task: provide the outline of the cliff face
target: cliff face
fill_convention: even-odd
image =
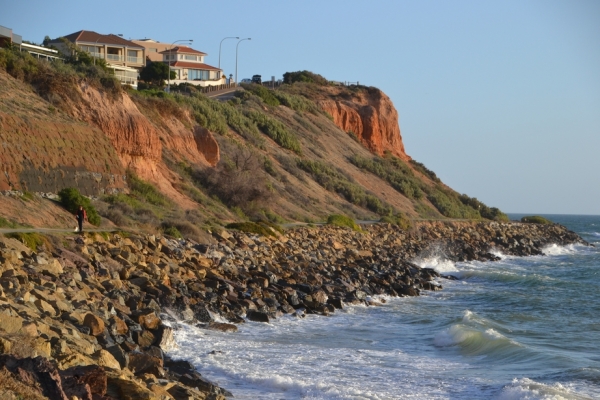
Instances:
[[[329,95],[317,101],[319,107],[331,115],[335,124],[344,131],[353,133],[364,146],[377,155],[383,156],[386,151],[407,162],[411,158],[406,154],[402,140],[398,119],[398,113],[388,96],[378,89],[373,88],[357,91],[349,96],[347,90],[342,96],[340,88],[328,88]]]
[[[126,185],[124,180],[125,170],[111,142],[98,129],[70,118],[51,107],[28,88],[7,75],[4,71],[0,72],[0,190],[26,190],[34,192],[56,192],[66,187],[78,187],[83,194],[107,193],[124,189]]]

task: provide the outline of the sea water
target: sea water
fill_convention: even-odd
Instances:
[[[221,333],[179,324],[175,334],[178,348],[170,352],[171,357],[190,360],[203,375],[231,391],[236,399],[600,399],[600,216],[553,216],[549,219],[564,225],[599,247],[571,246],[550,246],[544,250],[546,255],[520,258],[498,254],[502,261],[452,263],[439,254],[433,258],[413,260],[419,264],[458,277],[456,281],[439,279],[444,289],[438,292],[423,292],[420,297],[388,298],[381,307],[350,306],[328,317],[309,315],[302,319],[289,316],[273,320],[270,324],[251,322],[240,325],[237,333]]]

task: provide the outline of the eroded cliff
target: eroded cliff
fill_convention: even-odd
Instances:
[[[0,190],[24,190],[40,192],[56,192],[65,187],[75,186],[87,195],[117,191],[125,188],[125,170],[111,141],[96,128],[76,120],[60,112],[39,97],[27,87],[0,70],[0,166],[2,170],[0,174]]]
[[[375,154],[382,156],[387,152],[405,161],[411,158],[406,154],[402,140],[398,118],[398,114],[390,98],[379,89],[371,87],[353,91],[338,87],[329,87],[323,90],[321,99],[316,102],[320,108],[331,115],[335,124],[344,131],[355,135],[361,143]]]

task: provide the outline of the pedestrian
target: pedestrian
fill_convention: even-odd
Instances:
[[[76,213],[75,217],[78,223],[78,231],[79,233],[83,233],[83,224],[84,220],[87,221],[87,216],[86,212],[83,207],[80,204],[79,208]]]

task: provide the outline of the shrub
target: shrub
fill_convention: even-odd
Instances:
[[[262,131],[266,134],[282,147],[293,151],[298,154],[302,154],[301,146],[296,136],[289,132],[285,125],[279,121],[269,117],[263,113],[258,111],[250,111],[245,115],[256,124],[259,128]]]
[[[68,211],[75,214],[81,205],[86,210],[88,221],[95,226],[100,226],[101,218],[89,199],[80,194],[80,192],[75,188],[63,188],[58,194],[62,206]]]
[[[234,223],[231,223],[225,226],[229,229],[233,229],[248,233],[252,233],[259,234],[265,236],[276,236],[274,232],[267,226],[259,223],[251,222],[238,222]]]
[[[241,86],[247,91],[259,97],[266,104],[275,107],[280,105],[278,98],[274,95],[272,91],[265,87],[261,85],[255,84],[242,84]]]
[[[302,70],[304,71],[289,72],[283,73],[283,78],[284,82],[288,84],[292,84],[296,82],[304,82],[313,83],[324,86],[329,84],[328,80],[322,76],[306,70]]]
[[[212,195],[216,195],[220,200],[230,208],[239,207],[245,212],[260,207],[272,197],[272,193],[268,189],[262,161],[256,153],[247,148],[235,147],[229,157],[224,157],[215,168],[207,169],[195,177]]]
[[[361,231],[360,227],[356,223],[353,219],[344,215],[336,214],[331,214],[327,220],[327,224],[343,227],[347,227],[353,230],[357,231]]]
[[[363,187],[358,185],[350,180],[346,175],[330,166],[319,161],[301,160],[299,159],[296,164],[302,169],[312,175],[316,182],[329,191],[337,193],[346,199],[350,203],[366,208],[380,215],[388,215],[394,212],[393,207],[381,201],[378,197],[371,193],[365,191]]]
[[[427,197],[430,202],[436,207],[441,214],[449,218],[466,219],[479,219],[481,217],[478,211],[465,205],[458,199],[458,195],[453,192],[443,190],[439,188],[434,188],[429,190]]]
[[[130,171],[128,174],[128,183],[133,195],[151,204],[158,206],[166,206],[170,204],[167,198],[151,184],[142,180]]]
[[[434,172],[429,169],[423,164],[412,159],[408,162],[410,162],[412,166],[420,172],[427,176],[432,180],[437,183],[440,183],[441,181]]]
[[[2,217],[0,217],[0,228],[15,228],[18,226],[17,224]]]
[[[486,219],[500,221],[508,221],[509,219],[507,215],[502,212],[497,208],[493,207],[491,208],[475,198],[472,198],[464,194],[458,196],[458,199],[464,204],[479,212],[480,216]]]
[[[401,160],[395,157],[391,156],[383,158],[381,157],[367,158],[356,155],[350,157],[349,161],[360,169],[365,170],[381,178],[390,184],[394,189],[410,199],[420,199],[423,195],[418,181],[408,166]]]
[[[44,245],[48,242],[44,237],[37,233],[33,232],[16,232],[12,233],[8,233],[4,235],[7,237],[16,239],[20,241],[33,251],[37,251],[40,246]]]
[[[288,93],[278,90],[272,94],[278,99],[280,103],[289,108],[295,111],[300,112],[308,112],[316,115],[320,113],[319,109],[314,102],[309,100],[303,96],[294,94]]]
[[[527,223],[546,224],[553,224],[553,222],[541,216],[526,216],[521,218],[521,222]]]
[[[379,222],[384,223],[388,223],[396,225],[401,229],[406,231],[412,228],[412,221],[402,213],[398,213],[398,214],[391,216],[385,216],[381,218]]]
[[[172,226],[168,226],[163,229],[163,233],[166,235],[168,235],[173,237],[177,239],[181,239],[182,237],[181,233],[179,231],[176,227]]]

